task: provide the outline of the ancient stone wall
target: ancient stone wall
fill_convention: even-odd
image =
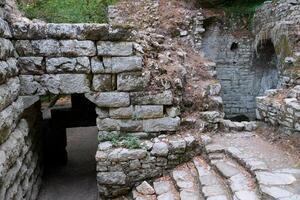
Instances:
[[[279,126],[282,132],[288,134],[295,133],[299,133],[299,113],[300,109],[299,98],[299,81],[300,73],[299,69],[300,65],[300,45],[299,41],[300,21],[300,1],[278,1],[276,2],[267,2],[257,10],[254,20],[254,32],[256,33],[255,48],[259,50],[260,47],[268,42],[272,42],[274,46],[278,62],[277,67],[279,78],[278,90],[270,90],[256,99],[257,103],[257,118],[275,125]],[[257,55],[260,56],[262,52],[257,51]]]
[[[257,118],[261,120],[269,123],[275,126],[279,126],[282,133],[289,134],[293,134],[300,133],[300,89],[299,85],[289,90],[287,94],[285,94],[284,90],[272,90],[268,91],[266,96],[257,97]]]
[[[18,87],[21,96],[40,96],[48,94],[85,94],[85,97],[96,105],[97,119],[97,124],[99,131],[99,138],[115,134],[122,135],[131,135],[144,138],[151,138],[164,133],[173,133],[177,131],[180,125],[179,110],[174,104],[173,90],[151,89],[150,84],[152,76],[150,72],[144,69],[143,57],[135,51],[135,43],[130,41],[130,28],[112,27],[106,24],[57,24],[37,23],[24,19],[12,23],[12,36],[18,57],[16,61],[19,70]],[[113,187],[109,187],[105,190],[101,190],[102,184],[111,186],[110,180],[105,179],[106,175],[99,169],[98,178],[100,195],[115,195],[128,190],[128,186],[132,186],[138,179],[128,179],[125,185]],[[98,166],[108,164],[104,160],[97,159]],[[110,172],[115,168],[113,163],[109,166]],[[153,177],[153,175],[147,174],[147,177]]]
[[[39,156],[41,140],[39,130],[40,115],[39,106],[36,100],[20,97],[20,81],[18,76],[19,70],[17,66],[17,55],[12,41],[12,34],[9,26],[6,20],[4,20],[4,2],[1,0],[0,9],[0,82],[0,199],[36,199],[41,181],[42,168],[40,166],[40,156]]]

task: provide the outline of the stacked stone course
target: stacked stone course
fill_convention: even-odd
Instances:
[[[38,123],[40,119],[39,104],[33,102],[28,104],[25,98],[19,96],[20,92],[20,81],[18,76],[19,70],[17,66],[17,55],[12,41],[12,34],[8,24],[4,19],[4,3],[1,3],[0,12],[0,70],[0,199],[36,199],[37,197],[41,181],[42,168],[40,166],[40,158],[39,154],[40,150],[40,134],[38,131]]]
[[[275,90],[268,91],[266,96],[261,97],[257,97],[257,118],[263,121],[271,123],[273,125],[280,126],[282,132],[286,134],[300,133],[300,94],[300,89],[299,85],[291,89],[284,99],[279,100],[276,96],[283,90],[279,91]]]

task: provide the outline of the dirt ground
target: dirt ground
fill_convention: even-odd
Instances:
[[[95,163],[95,158],[94,158],[98,144],[97,139],[97,127],[90,127],[88,128],[77,128],[67,129],[68,144],[67,148],[69,161],[67,165],[63,167],[52,168],[45,173],[42,186],[38,200],[97,200],[97,193]]]

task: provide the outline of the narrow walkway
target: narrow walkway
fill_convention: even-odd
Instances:
[[[95,158],[94,158],[97,147],[97,130],[94,126],[89,128],[73,128],[67,130],[68,142],[68,148],[67,146],[68,156],[69,160],[67,165],[63,167],[56,168],[49,171],[45,175],[40,193],[38,200],[97,200],[97,195],[95,163]]]

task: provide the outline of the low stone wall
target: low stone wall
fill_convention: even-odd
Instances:
[[[98,187],[100,196],[116,196],[127,193],[135,184],[155,177],[161,176],[166,170],[171,169],[183,162],[185,162],[197,155],[201,153],[201,147],[197,138],[191,135],[181,136],[183,135],[164,136],[162,135],[151,140],[146,140],[141,143],[141,149],[130,149],[114,147],[110,141],[100,143],[96,156],[97,164],[97,175]]]
[[[287,93],[289,94],[284,94],[286,98],[278,98],[278,94],[282,93],[284,91],[278,91],[274,90],[267,92],[270,93],[266,96],[261,97],[257,97],[257,118],[261,120],[272,124],[273,125],[279,125],[281,129],[281,132],[286,133],[284,134],[300,133],[300,87],[296,86]]]

